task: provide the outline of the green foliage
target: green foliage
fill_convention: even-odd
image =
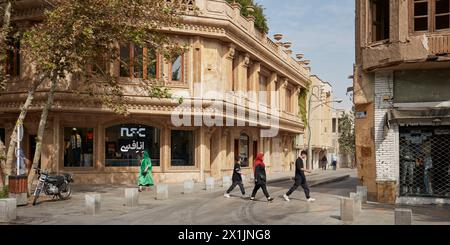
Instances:
[[[355,152],[355,139],[354,122],[353,117],[347,113],[345,113],[342,118],[339,119],[339,126],[340,136],[338,140],[339,142],[340,147],[340,151],[346,154],[353,155]]]
[[[227,2],[231,4],[231,3],[235,2],[239,3],[242,7],[241,10],[241,14],[246,17],[248,17],[251,13],[255,18],[255,27],[260,31],[267,34],[269,31],[268,22],[267,24],[267,19],[264,13],[264,9],[262,5],[253,2],[253,0],[227,0]],[[247,8],[249,6],[253,6],[254,8],[254,12],[250,13]]]
[[[306,89],[301,89],[299,96],[299,115],[303,122],[304,122],[306,128],[308,126],[307,109],[307,104],[308,90]]]
[[[105,105],[117,113],[127,115],[127,97],[122,83],[114,72],[110,72],[111,64],[118,61],[120,65],[128,62],[120,57],[118,44],[125,44],[132,43],[136,46],[145,47],[161,54],[165,57],[172,57],[183,52],[186,48],[174,41],[166,34],[156,31],[164,27],[173,27],[179,23],[180,9],[177,2],[169,4],[164,0],[132,0],[110,1],[86,0],[74,0],[70,1],[62,1],[54,8],[46,12],[44,21],[25,32],[23,42],[29,48],[25,50],[30,58],[35,61],[37,73],[43,73],[60,81],[66,80],[68,74],[74,74],[83,84],[73,89],[82,94],[90,95],[86,100],[100,100]],[[164,98],[168,96],[168,89],[158,86],[154,87],[148,85],[158,82],[154,80],[135,79],[142,83],[138,86],[150,97]]]
[[[8,186],[3,186],[2,190],[0,190],[0,199],[3,198],[7,198],[9,194],[9,191]]]

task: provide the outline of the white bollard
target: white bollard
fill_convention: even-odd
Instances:
[[[355,200],[355,214],[358,215],[361,213],[362,209],[362,205],[361,196],[357,193],[350,193],[350,198],[354,198]]]
[[[355,198],[348,198],[342,197],[341,199],[340,212],[341,216],[341,220],[345,222],[354,221],[355,217]]]
[[[184,184],[184,192],[182,193],[186,194],[189,194],[193,193],[194,189],[194,181],[192,180],[187,180],[189,181],[185,181]]]
[[[156,199],[159,200],[164,200],[168,199],[169,195],[168,190],[168,185],[166,184],[158,184],[156,187]]]
[[[232,185],[232,180],[231,176],[223,176],[222,181],[222,187],[226,187],[227,188]]]
[[[125,206],[130,207],[137,207],[139,204],[139,190],[136,188],[127,188],[129,189],[125,189]]]
[[[412,225],[412,210],[410,209],[395,209],[395,225]]]
[[[16,210],[17,204],[17,200],[14,198],[7,198],[3,199],[0,199],[0,223],[5,222],[3,223],[7,223],[16,220],[17,216]]]
[[[205,182],[205,188],[207,191],[211,191],[214,190],[215,186],[215,179],[212,177],[208,177]]]
[[[85,213],[88,215],[96,215],[100,212],[101,206],[101,195],[99,194],[87,194],[89,195],[85,195],[85,205],[86,205],[85,209]]]
[[[364,204],[368,203],[367,202],[368,189],[367,186],[357,186],[357,192],[359,195],[361,199],[361,203]]]

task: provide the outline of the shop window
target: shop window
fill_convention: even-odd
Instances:
[[[21,65],[20,52],[20,40],[14,39],[9,39],[8,41],[8,45],[9,47],[7,52],[6,61],[6,68],[7,74],[13,77],[15,77],[20,76],[21,68],[20,70]]]
[[[135,167],[140,166],[140,160],[138,157],[138,151],[146,151],[149,153],[153,166],[160,166],[160,149],[161,145],[160,136],[161,134],[160,129],[144,125],[130,124],[125,124],[121,125],[117,125],[110,127],[105,130],[105,167]]]
[[[153,79],[157,78],[157,69],[159,60],[158,56],[154,50],[149,48],[143,48],[133,44],[121,44],[120,47],[120,76],[123,77],[134,78],[149,79]]]
[[[6,144],[5,141],[5,129],[4,128],[0,128],[0,140],[5,144]]]
[[[189,166],[195,166],[194,157],[194,150],[195,146],[194,137],[194,131],[189,131],[171,130],[171,166],[180,166],[184,167]]]
[[[248,167],[249,165],[249,160],[250,154],[249,156],[250,139],[248,135],[246,134],[241,134],[239,140],[239,157],[241,158],[241,162],[243,167]]]
[[[183,59],[183,55],[179,55],[172,60],[170,68],[171,80],[171,82],[175,82],[178,83],[183,82],[183,72],[184,74],[183,67],[184,63]]]
[[[372,41],[379,41],[389,39],[390,27],[390,5],[389,0],[371,0],[371,7],[372,29]]]
[[[78,168],[83,167],[93,167],[93,156],[94,130],[91,128],[64,128],[64,140],[65,144],[64,163],[64,167],[74,167]]]
[[[446,198],[450,198],[450,127],[400,127],[400,196],[419,197]]]

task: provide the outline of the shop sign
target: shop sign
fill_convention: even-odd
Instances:
[[[365,119],[367,116],[367,112],[365,111],[363,112],[356,112],[356,118],[359,119]]]
[[[141,138],[146,138],[146,128],[142,128],[132,127],[133,128],[122,127],[121,130],[121,137],[123,137],[134,138],[136,134],[137,135]]]

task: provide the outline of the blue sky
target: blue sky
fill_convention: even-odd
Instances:
[[[312,74],[318,75],[321,79],[326,81],[333,85],[335,99],[336,98],[344,99],[344,103],[334,106],[337,108],[351,108],[352,103],[346,93],[347,88],[352,86],[352,81],[347,78],[353,73],[354,53],[354,0],[256,0],[256,2],[264,6],[266,15],[269,23],[271,37],[276,33],[281,33],[285,35],[282,41],[292,41],[294,54],[299,53],[305,54],[305,59],[311,60]]]

